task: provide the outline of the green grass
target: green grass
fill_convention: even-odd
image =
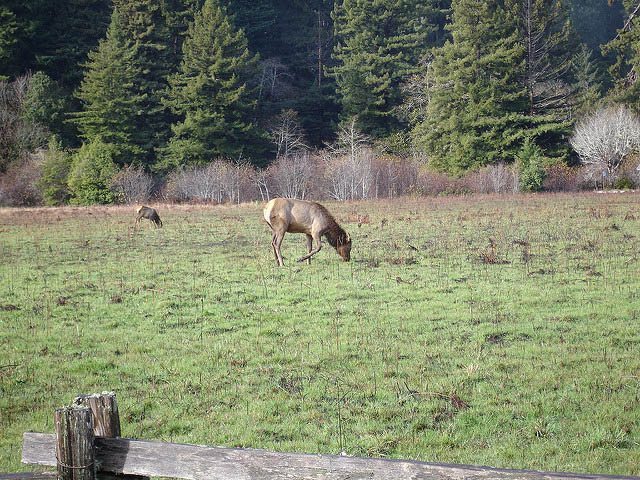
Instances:
[[[147,225],[133,233],[134,211],[130,207],[23,210],[0,210],[0,471],[19,471],[21,437],[23,431],[53,431],[53,409],[69,403],[77,394],[114,390],[118,396],[124,436],[165,441],[260,448],[282,451],[340,453],[529,469],[640,475],[640,215],[637,195],[590,195],[446,198],[327,204],[354,241],[351,263],[343,263],[327,244],[310,266],[294,262],[304,251],[304,236],[287,234],[283,245],[286,267],[276,268],[260,205],[212,207],[159,206],[165,228],[157,230]]]

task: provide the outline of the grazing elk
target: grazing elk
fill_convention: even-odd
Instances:
[[[141,219],[144,218],[153,222],[157,228],[162,227],[162,222],[156,210],[153,208],[145,206],[141,206],[136,210],[137,216],[135,224],[137,227]]]
[[[272,231],[272,246],[278,265],[283,267],[284,263],[281,252],[281,246],[285,233],[304,233],[307,238],[307,254],[297,261],[302,262],[306,260],[310,263],[311,257],[320,251],[322,246],[321,241],[322,235],[333,246],[344,261],[349,261],[352,243],[350,237],[339,225],[326,208],[318,203],[293,199],[275,198],[268,202],[263,211],[264,218]]]

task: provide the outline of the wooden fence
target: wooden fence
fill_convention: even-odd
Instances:
[[[57,473],[31,473],[0,475],[0,480],[30,480],[58,478],[62,480],[89,480],[111,478],[141,479],[152,476],[199,480],[415,480],[502,479],[506,480],[613,479],[640,479],[633,477],[511,470],[461,465],[454,465],[401,460],[376,459],[341,456],[270,452],[262,450],[213,447],[144,441],[119,438],[120,428],[117,404],[113,393],[77,397],[72,406],[59,409],[55,412],[56,434],[25,433],[23,439],[22,462],[26,464],[56,467]]]

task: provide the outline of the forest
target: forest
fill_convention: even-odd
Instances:
[[[0,206],[83,204],[143,201],[153,196],[171,201],[235,202],[280,196],[344,199],[389,197],[408,194],[560,190],[587,188],[633,188],[640,184],[638,148],[640,144],[640,99],[637,75],[640,56],[639,1],[633,0],[1,0],[0,5]]]

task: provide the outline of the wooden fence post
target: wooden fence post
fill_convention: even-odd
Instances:
[[[101,394],[81,395],[76,397],[73,404],[89,408],[93,417],[93,430],[96,437],[116,438],[121,436],[121,426],[115,392],[104,392]],[[116,479],[127,480],[148,480],[149,477],[133,475],[111,474],[99,473],[98,478],[101,480]]]
[[[111,392],[103,392],[102,394],[82,395],[76,397],[73,403],[75,405],[87,407],[91,410],[93,417],[93,427],[94,435],[111,438],[120,437],[121,433],[121,429],[118,408],[115,393]]]
[[[90,408],[73,406],[55,409],[56,447],[57,471],[59,480],[95,480],[95,462],[93,424]]]

